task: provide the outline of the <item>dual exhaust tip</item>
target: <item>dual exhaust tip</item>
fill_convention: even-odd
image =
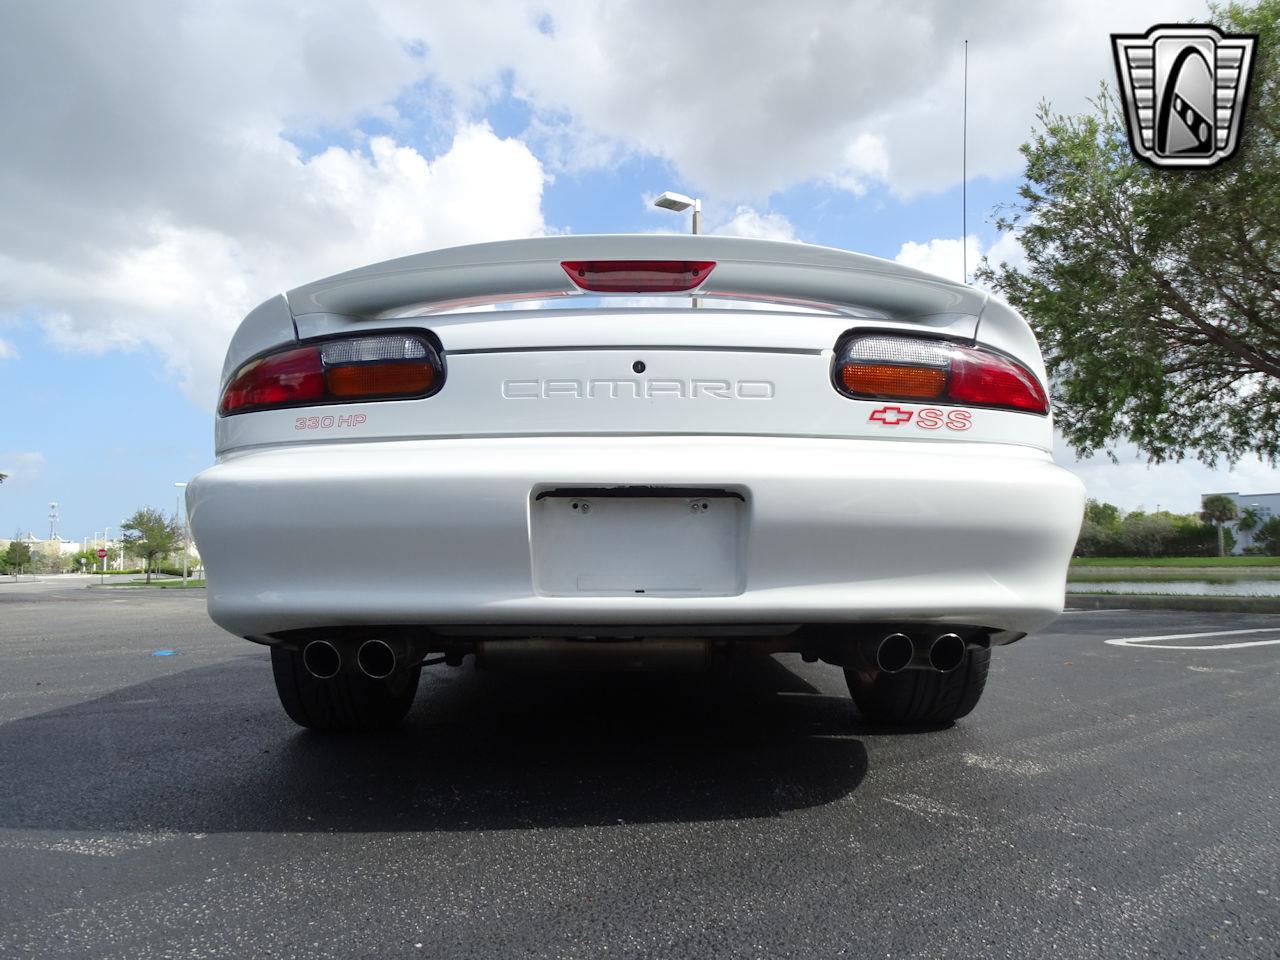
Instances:
[[[944,633],[931,637],[912,638],[905,633],[895,632],[870,642],[862,657],[871,659],[874,668],[892,675],[907,669],[927,669],[947,674],[963,664],[967,649],[967,642],[956,633]],[[355,665],[359,672],[368,679],[381,680],[390,677],[400,664],[396,650],[384,640],[373,639],[362,642],[355,650]],[[325,680],[335,678],[343,669],[343,652],[338,646],[328,640],[312,640],[302,648],[303,667],[313,678]]]
[[[386,679],[396,670],[398,658],[394,649],[386,641],[375,639],[364,641],[356,650],[355,663],[360,673],[371,679]],[[309,674],[318,679],[331,679],[337,676],[343,665],[342,651],[333,643],[325,640],[314,640],[304,646],[302,652],[303,665]]]
[[[903,633],[890,633],[875,643],[873,659],[876,667],[883,672],[893,674],[908,669],[930,669],[940,673],[948,673],[958,668],[964,661],[967,645],[963,638],[954,633],[944,633],[931,638],[919,638],[915,640]]]

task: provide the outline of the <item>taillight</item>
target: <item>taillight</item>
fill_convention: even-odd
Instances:
[[[612,260],[608,261],[563,261],[561,265],[576,286],[586,291],[612,293],[652,293],[689,291],[702,284],[715,266],[715,261]]]
[[[431,344],[415,335],[382,335],[327,341],[286,350],[250,361],[237,372],[224,391],[218,408],[222,416],[257,410],[367,400],[414,398],[429,395],[440,388],[444,373],[438,352]]]
[[[941,402],[1047,414],[1048,397],[1035,375],[1013,360],[996,352],[942,340],[872,333],[849,339],[837,349],[834,382],[839,391],[854,398]]]

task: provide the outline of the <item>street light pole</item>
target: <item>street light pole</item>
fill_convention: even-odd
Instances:
[[[667,190],[654,201],[654,205],[661,208],[679,212],[692,208],[692,235],[698,235],[701,231],[701,200]],[[692,297],[692,307],[696,309],[701,305],[698,297]]]

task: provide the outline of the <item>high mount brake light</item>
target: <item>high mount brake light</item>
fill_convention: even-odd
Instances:
[[[1047,393],[1034,375],[1014,360],[991,351],[942,340],[878,334],[855,336],[838,347],[833,381],[840,392],[854,398],[928,401],[1011,410],[1044,415],[1048,412]]]
[[[606,261],[563,261],[561,265],[573,283],[582,290],[605,293],[648,293],[681,292],[692,290],[703,283],[716,265],[713,261],[610,260]]]
[[[425,397],[438,390],[443,380],[443,367],[435,347],[414,335],[383,335],[327,341],[288,349],[250,361],[240,368],[225,389],[218,407],[221,416],[260,410],[365,400]]]

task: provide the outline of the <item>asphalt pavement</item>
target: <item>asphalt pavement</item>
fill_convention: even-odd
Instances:
[[[987,693],[974,714],[952,726],[911,733],[869,727],[857,716],[839,670],[784,655],[708,675],[523,675],[428,667],[410,720],[393,736],[324,738],[295,728],[277,705],[266,650],[220,632],[205,616],[203,591],[93,588],[73,579],[0,585],[0,957],[1042,957],[1280,957],[1280,616],[1099,610],[1069,613],[1047,631],[995,652]]]

